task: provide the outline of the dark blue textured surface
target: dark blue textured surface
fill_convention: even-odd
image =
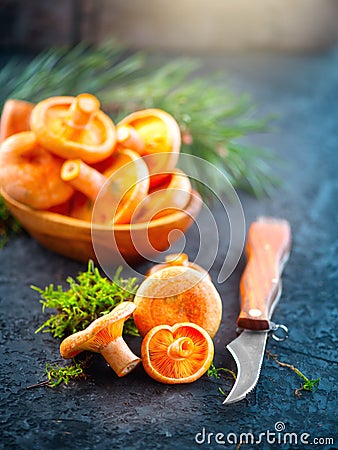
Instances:
[[[282,343],[268,342],[268,349],[278,354],[280,360],[293,364],[311,378],[321,378],[317,393],[304,392],[301,398],[295,397],[294,390],[301,385],[301,380],[289,369],[280,367],[273,361],[265,358],[258,386],[244,401],[227,407],[222,405],[223,397],[218,390],[219,385],[227,392],[231,386],[231,379],[212,380],[205,377],[187,386],[169,386],[158,384],[146,376],[141,368],[119,380],[98,356],[92,381],[54,389],[42,388],[26,390],[27,386],[42,379],[46,362],[58,359],[58,342],[47,334],[34,334],[35,329],[44,319],[36,293],[29,288],[31,284],[43,287],[51,283],[62,283],[68,275],[75,276],[86,265],[61,258],[43,249],[32,239],[25,235],[12,240],[0,253],[0,304],[1,392],[0,449],[149,449],[237,448],[236,444],[218,444],[215,440],[216,433],[224,433],[217,440],[239,437],[240,433],[274,432],[276,421],[285,423],[285,432],[296,433],[299,440],[302,433],[310,433],[309,442],[318,437],[335,439],[335,444],[317,445],[268,443],[266,436],[259,445],[244,445],[240,448],[323,449],[338,448],[337,425],[337,292],[338,214],[337,209],[338,187],[338,52],[333,51],[326,54],[302,56],[248,55],[210,59],[209,65],[226,71],[236,89],[250,93],[263,113],[278,114],[276,131],[253,139],[256,143],[273,149],[287,164],[275,163],[276,171],[283,180],[283,186],[269,198],[258,200],[240,193],[247,224],[261,214],[287,218],[291,222],[294,246],[284,273],[282,297],[273,319],[290,327],[290,338]],[[235,369],[234,363],[223,347],[236,336],[235,325],[238,309],[238,283],[244,263],[243,258],[229,280],[217,286],[224,303],[223,323],[215,339],[216,352],[215,365]],[[195,253],[194,229],[188,233],[188,253]],[[215,280],[222,263],[221,254],[212,269],[211,275]],[[198,444],[194,437],[203,430],[211,434]],[[138,350],[139,340],[130,340],[132,347]]]

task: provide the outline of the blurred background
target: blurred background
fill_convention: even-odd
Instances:
[[[338,41],[338,0],[211,0],[207,2],[200,0],[114,0],[60,0],[53,2],[42,0],[0,0],[0,45],[2,49],[10,50],[16,48],[38,51],[50,46],[59,45],[71,45],[83,40],[89,43],[99,43],[112,37],[136,49],[158,50],[179,53],[233,52],[251,50],[268,50],[293,52],[306,51],[318,51],[335,46]]]
[[[288,117],[286,97],[289,92],[290,106],[297,108],[292,124],[287,126],[288,134],[292,125],[299,122],[302,110],[307,111],[311,102],[324,103],[335,107],[336,100],[329,91],[335,82],[338,53],[338,0],[170,0],[61,0],[54,2],[43,0],[0,0],[0,109],[8,98],[22,99],[35,103],[50,96],[61,95],[76,95],[82,92],[97,94],[103,108],[116,122],[129,113],[138,109],[157,107],[165,110],[178,120],[183,137],[182,151],[199,156],[222,168],[235,186],[260,194],[269,191],[270,181],[274,186],[274,172],[271,168],[271,152],[261,152],[266,148],[273,148],[277,154],[283,154],[285,145],[279,145],[275,134],[271,133],[270,118],[278,119],[278,127],[283,127],[282,117]],[[304,118],[312,127],[315,119],[309,115]],[[322,128],[325,119],[329,116],[321,115]]]

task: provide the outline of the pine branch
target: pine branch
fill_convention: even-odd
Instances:
[[[268,130],[272,118],[257,118],[256,109],[247,95],[235,93],[216,76],[211,75],[202,77],[198,75],[199,64],[194,60],[184,58],[177,61],[169,62],[145,75],[107,91],[105,97],[107,102],[106,106],[116,120],[137,109],[157,107],[168,111],[179,123],[183,139],[182,151],[205,159],[220,169],[234,186],[248,191],[257,196],[261,196],[270,192],[279,183],[271,171],[270,162],[275,156],[272,152],[242,142],[254,133],[264,132]],[[204,171],[203,174],[196,174],[207,183],[212,179],[213,174]],[[202,189],[202,195],[207,193]]]
[[[105,92],[106,88],[123,83],[140,72],[144,64],[144,56],[141,52],[126,57],[126,50],[122,47],[109,42],[96,49],[90,48],[82,43],[72,48],[51,48],[38,55],[25,65],[15,59],[11,60],[0,72],[1,93],[0,102],[1,107],[8,98],[14,98],[33,102],[37,102],[50,96],[67,95],[76,95],[82,92],[88,92],[100,96]]]

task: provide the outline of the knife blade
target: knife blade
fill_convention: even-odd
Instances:
[[[268,217],[260,217],[250,225],[247,236],[246,247],[247,263],[240,281],[240,291],[241,305],[237,323],[238,328],[242,330],[240,335],[226,346],[232,355],[237,365],[237,376],[234,386],[223,403],[230,404],[242,400],[254,388],[258,381],[263,360],[268,334],[273,327],[271,317],[280,297],[281,291],[281,275],[289,255],[291,247],[291,229],[287,220]]]

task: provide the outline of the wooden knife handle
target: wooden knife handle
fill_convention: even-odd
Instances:
[[[246,247],[247,263],[240,281],[241,310],[238,319],[237,324],[239,328],[255,330],[266,330],[270,329],[270,319],[277,302],[278,302],[281,289],[281,274],[291,248],[291,232],[289,223],[285,220],[276,219],[263,217],[251,224],[248,233]]]

